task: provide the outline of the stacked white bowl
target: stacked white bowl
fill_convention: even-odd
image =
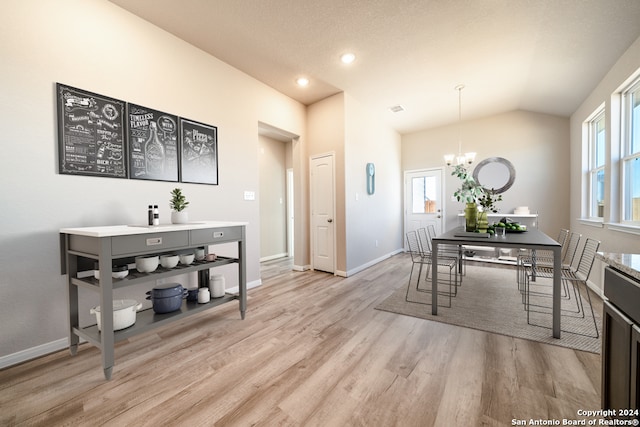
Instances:
[[[526,206],[522,206],[514,209],[514,214],[521,215],[526,215],[530,214],[529,208]]]

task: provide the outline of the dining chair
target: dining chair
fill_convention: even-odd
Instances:
[[[529,267],[535,262],[536,264],[539,260],[542,264],[546,261],[551,260],[551,265],[553,265],[553,255],[552,251],[542,250],[531,251],[529,250],[521,253],[517,256],[516,265],[516,277],[518,288],[523,294],[527,272],[529,271]],[[566,249],[566,245],[570,232],[568,229],[562,229],[559,231],[556,241],[561,244],[562,250],[561,257],[564,259]]]
[[[431,236],[427,228],[419,228],[417,231],[419,241],[423,254],[431,260],[432,253]],[[453,260],[456,264],[457,267],[458,258],[450,254],[444,251],[438,251],[438,265],[449,267]],[[455,286],[453,296],[457,296],[457,288],[459,285],[457,268],[454,274],[455,279],[454,282]],[[429,281],[429,272],[432,264],[430,262],[427,267],[427,272],[425,276],[425,281]],[[451,277],[451,270],[450,275]]]
[[[561,272],[561,278],[564,283],[570,284],[576,298],[576,303],[578,306],[578,313],[581,318],[585,318],[585,313],[584,304],[582,296],[582,288],[586,294],[586,303],[588,303],[595,330],[595,335],[563,329],[562,331],[595,338],[599,337],[598,327],[593,308],[590,295],[590,291],[587,284],[600,243],[598,240],[587,238],[583,246],[581,254],[577,265],[575,269],[569,268],[563,268]],[[527,322],[535,326],[548,327],[548,326],[537,324],[532,321],[530,315],[531,311],[530,294],[527,292],[525,308],[527,315]],[[532,274],[527,274],[526,286],[529,287]],[[566,310],[561,310],[562,314]]]
[[[458,274],[457,287],[462,285],[463,278],[466,274],[466,265],[465,258],[463,255],[463,249],[462,245],[439,245],[439,255],[451,258],[456,258],[458,262]],[[432,223],[427,226],[428,235],[430,240],[437,236],[436,232],[435,227]]]
[[[535,266],[535,272],[538,277],[553,278],[553,257],[549,258],[545,256],[539,257],[537,256],[521,260],[521,270],[523,275],[531,275],[532,268]],[[561,269],[565,270],[574,270],[573,264],[582,235],[579,233],[571,232],[568,239],[565,239],[565,243],[562,247]],[[566,282],[563,282],[563,290],[562,297],[570,300],[570,292],[569,287]],[[533,291],[529,289],[529,294],[548,295],[548,292],[540,291]],[[524,303],[524,294],[523,301]]]
[[[431,303],[410,299],[409,293],[412,285],[412,280],[415,267],[418,266],[418,272],[415,287],[417,292],[431,293],[430,289],[420,287],[420,280],[423,266],[426,265],[429,269],[432,262],[430,252],[424,252],[420,244],[417,231],[409,231],[406,234],[408,248],[411,255],[412,264],[405,300],[408,302],[412,302],[427,305],[431,305]],[[448,260],[444,258],[438,261],[438,266],[445,266],[449,268],[449,291],[438,291],[438,295],[448,296],[448,305],[444,307],[451,307],[451,299],[455,284],[454,282],[457,278],[457,273],[455,260]]]

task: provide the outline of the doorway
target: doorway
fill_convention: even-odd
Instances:
[[[260,263],[293,257],[293,244],[295,237],[293,224],[294,218],[294,204],[295,198],[293,189],[294,181],[294,166],[292,158],[293,144],[298,137],[290,133],[263,123],[259,123],[259,136],[258,140],[259,158],[259,183],[260,235]]]
[[[404,224],[404,229],[405,233],[433,225],[437,234],[442,233],[443,229],[444,207],[443,171],[442,167],[434,169],[430,169],[410,171],[405,171],[404,182],[404,209],[405,213]]]
[[[311,233],[311,257],[313,269],[331,273],[335,273],[335,177],[334,154],[330,153],[312,157],[310,161],[310,169]]]

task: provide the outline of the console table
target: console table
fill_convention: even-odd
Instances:
[[[69,326],[69,348],[72,355],[76,354],[80,337],[101,349],[104,377],[110,380],[114,363],[114,343],[135,335],[237,299],[242,319],[246,316],[246,258],[245,227],[248,223],[238,222],[204,221],[186,224],[171,224],[155,226],[122,225],[99,227],[65,228],[60,230],[61,254],[61,274],[68,276]],[[123,330],[113,332],[113,290],[124,287],[191,272],[198,272],[199,286],[207,286],[208,274],[210,268],[234,263],[238,264],[239,292],[233,295],[229,294],[205,304],[183,302],[181,309],[171,313],[157,314],[151,309],[138,311],[135,324]],[[195,248],[230,242],[238,242],[238,258],[219,257],[214,261],[197,261],[189,265],[179,265],[171,269],[160,267],[152,273],[141,273],[133,268],[124,279],[112,279],[112,265],[116,262],[120,264],[132,264],[136,256],[167,253],[192,253]],[[101,331],[94,325],[83,327],[79,326],[78,287],[97,291],[100,296]],[[99,280],[92,277],[78,277],[79,265],[96,261],[99,266]]]

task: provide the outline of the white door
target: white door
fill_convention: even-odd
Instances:
[[[409,231],[414,231],[422,227],[426,228],[429,225],[434,225],[437,235],[443,232],[443,219],[444,215],[443,208],[444,204],[442,182],[443,172],[443,168],[425,170],[411,171],[405,172],[405,233]]]
[[[330,154],[312,158],[310,167],[311,177],[310,181],[311,221],[312,269],[334,273],[335,267],[334,255],[335,251],[334,232],[335,227],[334,214],[334,156]]]

